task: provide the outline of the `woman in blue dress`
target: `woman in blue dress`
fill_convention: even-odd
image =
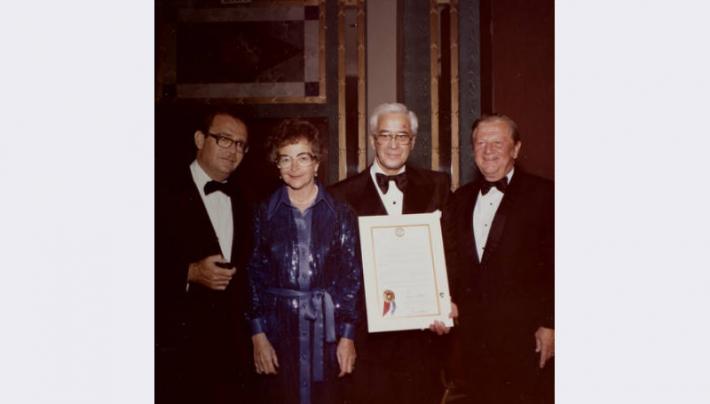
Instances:
[[[358,319],[357,300],[362,277],[356,216],[348,206],[333,199],[316,179],[320,154],[320,145],[317,128],[307,120],[283,120],[269,140],[272,158],[278,168],[284,184],[257,211],[254,224],[255,246],[248,268],[250,291],[250,306],[247,317],[251,324],[256,372],[264,376],[263,402],[313,404],[338,402],[340,398],[338,378],[353,371],[356,357],[354,339],[355,324]]]

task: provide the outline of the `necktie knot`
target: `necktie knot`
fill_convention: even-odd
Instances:
[[[407,181],[406,172],[401,173],[396,175],[389,176],[381,173],[376,173],[376,178],[378,187],[380,188],[383,194],[387,194],[389,187],[389,182],[394,180],[397,187],[400,191],[404,192],[407,185]]]
[[[504,193],[508,185],[508,180],[507,176],[493,182],[485,180],[483,177],[481,180],[481,185],[480,190],[483,195],[487,194],[490,190],[493,187],[497,188],[500,192]]]
[[[229,195],[227,183],[220,182],[212,180],[208,182],[207,182],[204,187],[204,191],[205,195],[208,195],[216,191],[220,191],[226,195]]]

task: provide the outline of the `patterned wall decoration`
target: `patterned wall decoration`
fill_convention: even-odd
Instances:
[[[325,0],[300,2],[284,1],[263,1],[250,5],[228,8],[185,8],[178,10],[176,41],[176,96],[181,99],[210,98],[228,98],[238,103],[260,104],[279,103],[326,103],[325,60]]]

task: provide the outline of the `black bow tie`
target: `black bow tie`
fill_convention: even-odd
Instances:
[[[407,181],[406,172],[401,173],[396,175],[389,176],[381,173],[376,173],[376,177],[377,183],[383,194],[387,194],[389,187],[389,181],[391,180],[395,181],[397,187],[400,191],[404,192],[407,185]]]
[[[208,195],[216,191],[220,191],[226,195],[229,195],[227,183],[217,182],[219,181],[210,180],[212,181],[207,182],[204,187],[204,191],[205,195]]]
[[[483,196],[488,193],[492,187],[496,187],[500,192],[504,193],[508,185],[508,177],[504,177],[494,182],[490,182],[482,178],[480,182],[481,184],[480,190]]]

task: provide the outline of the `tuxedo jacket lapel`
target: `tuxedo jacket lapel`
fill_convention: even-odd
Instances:
[[[434,190],[431,184],[422,177],[418,170],[410,166],[407,166],[406,171],[408,184],[404,193],[403,200],[403,214],[419,213],[426,212],[428,207],[429,202],[434,195]]]
[[[503,209],[503,203],[502,202],[496,213],[487,238],[486,245],[481,261],[482,263],[489,260],[495,253],[501,239],[505,225],[506,218],[505,209]]]
[[[497,210],[493,220],[486,245],[486,249],[484,253],[484,262],[488,260],[486,257],[493,256],[500,244],[506,225],[506,219],[512,211],[514,209],[520,188],[520,181],[516,181],[516,177],[519,180],[520,175],[513,175],[511,181]]]
[[[460,234],[464,234],[462,238],[464,247],[462,253],[469,256],[466,261],[480,264],[480,258],[477,252],[477,246],[473,226],[473,213],[479,190],[478,186],[474,185],[471,191],[471,195],[467,199],[463,216],[460,221],[459,226],[461,226]]]
[[[377,190],[371,178],[371,177],[369,168],[358,174],[359,178],[356,185],[360,190],[361,199],[360,197],[353,207],[359,216],[386,215],[387,213]]]
[[[210,255],[219,254],[221,251],[216,233],[212,226],[208,213],[197,188],[190,173],[188,171],[188,182],[184,190],[185,194],[183,198],[185,205],[182,210],[185,219],[190,223],[187,228],[192,229],[193,234],[190,237],[195,248],[196,256],[200,259]]]
[[[233,237],[231,253],[231,256],[228,261],[236,265],[238,264],[237,259],[240,255],[237,250],[242,247],[240,238],[246,237],[238,232],[239,229],[245,228],[244,221],[248,219],[242,216],[245,208],[241,204],[242,198],[240,198],[239,192],[235,189],[233,189],[230,194],[233,222]]]

